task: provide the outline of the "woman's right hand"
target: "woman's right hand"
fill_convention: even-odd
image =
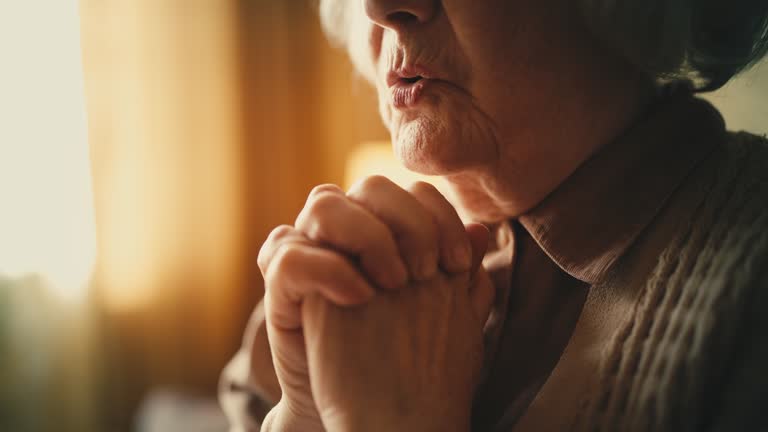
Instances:
[[[311,193],[294,226],[280,226],[272,232],[260,251],[258,264],[265,280],[265,305],[267,329],[276,373],[283,392],[282,399],[264,421],[263,431],[280,424],[279,430],[323,430],[311,392],[301,319],[301,303],[309,294],[319,294],[337,305],[358,305],[366,302],[375,294],[375,289],[398,289],[410,281],[427,280],[435,275],[439,266],[447,272],[465,272],[471,265],[471,247],[465,229],[454,209],[434,187],[425,183],[417,183],[406,191],[385,178],[376,176],[360,182],[346,194],[338,187],[331,185],[318,186]]]

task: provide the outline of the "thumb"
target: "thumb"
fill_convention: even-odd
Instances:
[[[495,288],[488,274],[482,266],[482,261],[488,247],[489,239],[489,230],[484,225],[478,224],[470,224],[466,226],[466,231],[469,238],[472,249],[471,285],[469,289],[469,294],[475,315],[479,320],[481,324],[484,324],[491,310],[495,296]]]

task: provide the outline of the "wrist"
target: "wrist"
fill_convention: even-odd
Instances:
[[[319,416],[311,415],[299,414],[285,400],[281,400],[278,404],[274,406],[266,416],[261,427],[261,432],[325,432],[325,429]]]

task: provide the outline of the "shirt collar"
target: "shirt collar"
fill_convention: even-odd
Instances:
[[[725,136],[724,122],[718,111],[707,102],[692,96],[689,91],[672,93],[661,99],[645,117],[614,142],[604,147],[575,171],[568,179],[532,210],[519,217],[519,221],[548,256],[567,273],[580,280],[593,284],[603,280],[607,272],[652,221],[674,191],[695,167]]]

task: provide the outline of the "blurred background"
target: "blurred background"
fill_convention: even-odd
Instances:
[[[344,53],[329,46],[322,35],[312,0],[26,0],[0,3],[0,309],[0,431],[223,431],[226,425],[215,401],[218,374],[237,349],[246,320],[264,290],[254,261],[262,241],[274,225],[292,222],[312,186],[327,182],[347,185],[361,175],[377,172],[407,180],[389,153],[386,132],[379,123],[373,91],[354,73]],[[768,66],[756,68],[709,98],[722,109],[731,128],[768,133]]]

